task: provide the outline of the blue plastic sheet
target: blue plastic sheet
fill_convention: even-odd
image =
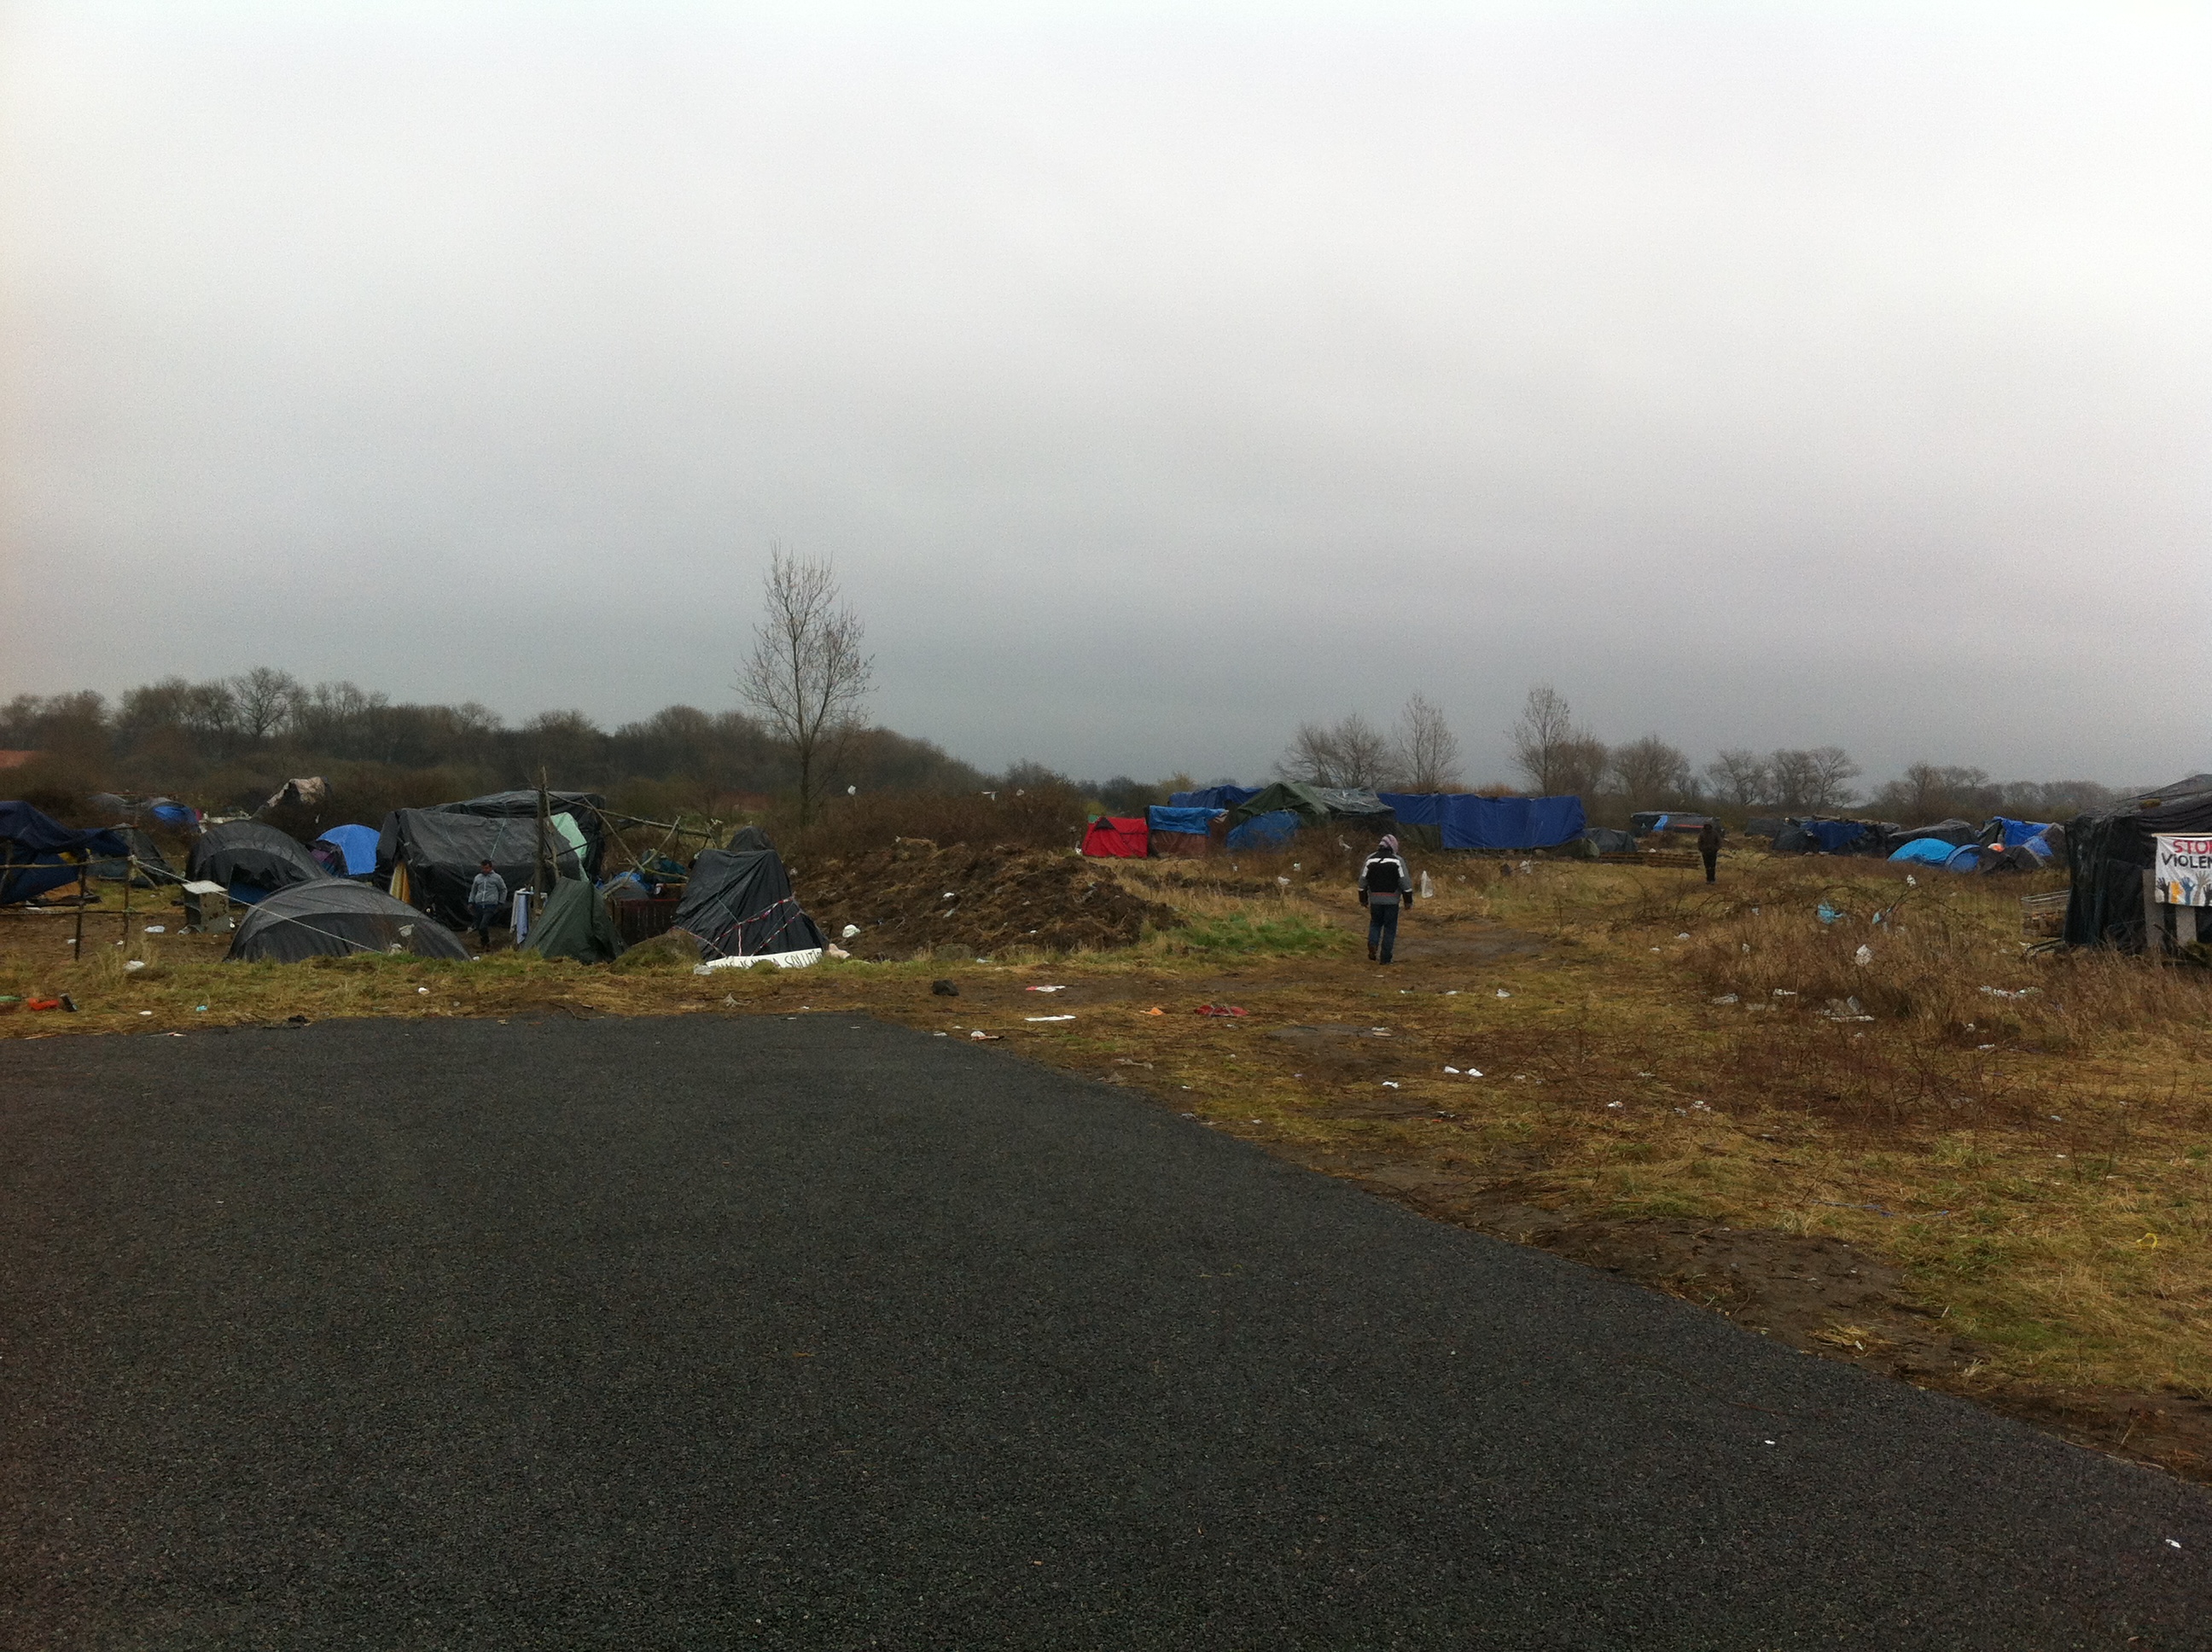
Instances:
[[[1803,829],[1814,837],[1820,852],[1832,854],[1844,852],[1857,843],[1866,835],[1869,829],[1863,822],[1814,819],[1802,822]]]
[[[2020,847],[2050,829],[2050,823],[2033,823],[1996,816],[1994,823],[2002,829],[2002,842],[2007,848]]]
[[[343,855],[345,875],[349,877],[368,876],[376,872],[379,835],[378,829],[358,824],[348,824],[332,828],[322,834],[315,841],[337,848]]]
[[[1208,807],[1152,805],[1146,812],[1151,831],[1204,835],[1210,831],[1213,822],[1224,811]]]
[[[1233,809],[1259,794],[1261,788],[1249,788],[1230,785],[1171,793],[1169,802],[1170,807],[1213,810]]]
[[[1940,838],[1921,838],[1909,841],[1890,854],[1889,860],[1937,866],[1944,866],[1954,852],[1954,846]]]
[[[1436,825],[1441,829],[1442,847],[1448,850],[1518,850],[1556,847],[1581,836],[1586,820],[1581,798],[1573,796],[1491,799],[1461,793],[1426,794],[1379,793],[1402,825]]]
[[[1226,847],[1231,850],[1253,849],[1278,846],[1291,841],[1299,828],[1302,820],[1296,811],[1285,810],[1256,816],[1231,829],[1227,837]]]

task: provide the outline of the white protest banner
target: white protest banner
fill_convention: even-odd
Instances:
[[[2157,835],[2154,876],[2157,901],[2164,904],[2194,907],[2212,906],[2212,835]]]

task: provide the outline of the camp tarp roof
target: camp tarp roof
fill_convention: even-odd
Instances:
[[[129,844],[118,832],[105,829],[82,830],[61,825],[30,805],[19,801],[0,801],[0,906],[23,902],[80,879],[88,858],[115,858],[130,853]]]
[[[2033,823],[1998,816],[1991,818],[1984,826],[1979,840],[1984,842],[2000,842],[2007,848],[2019,847],[2047,830],[2053,823]]]
[[[468,926],[467,890],[483,860],[490,859],[511,891],[532,885],[537,875],[538,839],[536,816],[483,816],[440,810],[399,810],[386,817],[378,844],[377,872],[387,878],[397,866],[407,872],[405,894],[410,905],[457,928]],[[549,835],[548,847],[557,878],[580,876],[578,856],[556,835]]]
[[[1395,818],[1391,809],[1371,791],[1316,787],[1303,782],[1277,782],[1233,806],[1230,813],[1232,829],[1261,815],[1287,811],[1298,815],[1306,825],[1332,820],[1384,829]]]
[[[1419,794],[1389,793],[1377,796],[1401,825],[1438,828],[1441,847],[1447,850],[1520,850],[1556,847],[1576,840],[1584,832],[1585,815],[1581,799],[1574,795],[1534,798],[1485,798],[1466,793]]]
[[[350,879],[326,878],[281,889],[252,908],[240,922],[226,961],[298,963],[314,957],[403,951],[422,957],[465,960],[470,956],[457,937],[423,914],[370,886]]]
[[[1146,810],[1146,823],[1152,832],[1207,835],[1214,823],[1224,817],[1224,809],[1196,806],[1153,805]]]
[[[549,791],[545,795],[550,813],[570,815],[584,842],[583,856],[586,875],[595,880],[600,876],[605,829],[602,816],[606,805],[602,794],[570,791]],[[525,818],[535,820],[540,793],[532,788],[494,793],[435,806],[434,811],[504,819]]]
[[[1893,851],[1887,857],[1891,861],[1942,867],[1960,847],[1939,837],[1920,837],[1907,842]]]
[[[330,829],[320,835],[314,841],[337,848],[343,857],[344,876],[354,877],[372,875],[376,872],[380,834],[376,829],[359,824],[343,824]]]
[[[2064,841],[2072,886],[2063,934],[2069,945],[2108,945],[2131,951],[2142,951],[2146,940],[2142,874],[2154,864],[2156,835],[2212,834],[2212,775],[2198,774],[2079,816],[2066,826]]]
[[[734,833],[726,847],[729,852],[745,853],[774,848],[774,845],[763,829],[757,825],[748,824],[741,827]]]
[[[587,964],[613,961],[624,949],[605,899],[586,881],[580,878],[562,878],[532,925],[524,949],[550,959],[573,958]]]
[[[1233,810],[1244,802],[1259,795],[1261,788],[1248,788],[1231,784],[1170,793],[1168,806],[1180,808],[1200,808],[1211,810]]]
[[[826,938],[796,899],[784,864],[774,848],[745,852],[705,850],[697,857],[672,923],[702,939],[713,957],[752,957],[826,947]]]
[[[1289,843],[1304,822],[1303,817],[1294,811],[1282,810],[1258,815],[1231,825],[1225,840],[1225,847],[1231,851],[1254,850]],[[1231,817],[1233,823],[1237,817],[1232,811]]]
[[[185,873],[189,880],[216,882],[231,888],[274,892],[297,884],[324,879],[327,874],[301,842],[276,828],[258,821],[241,820],[210,826],[191,845]]]

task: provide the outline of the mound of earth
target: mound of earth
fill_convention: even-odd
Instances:
[[[802,902],[831,939],[861,957],[896,962],[942,948],[964,948],[983,957],[1018,944],[1060,951],[1122,947],[1136,942],[1146,923],[1162,929],[1182,921],[1171,908],[1140,898],[1092,863],[1061,851],[957,846],[941,848],[921,840],[904,840],[887,849],[792,867]],[[858,925],[860,934],[842,939],[847,925]]]

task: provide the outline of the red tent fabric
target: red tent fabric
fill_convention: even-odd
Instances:
[[[1149,851],[1149,829],[1146,819],[1100,817],[1091,823],[1082,844],[1083,855],[1101,858],[1146,858]]]

